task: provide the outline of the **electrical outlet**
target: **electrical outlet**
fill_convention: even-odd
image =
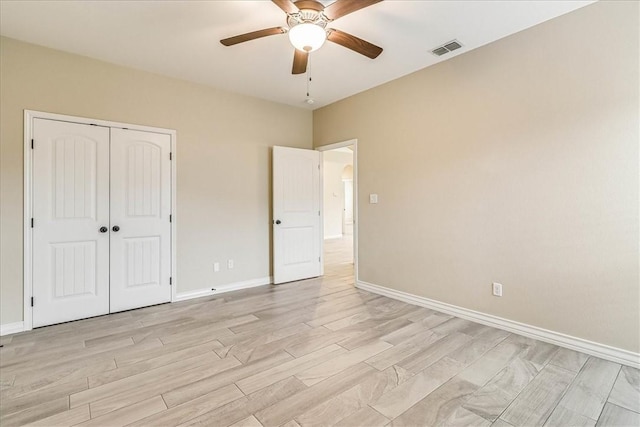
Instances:
[[[228,259],[228,269],[233,269],[234,267],[234,262],[231,258],[229,261]]]
[[[369,203],[372,204],[377,204],[378,202],[378,194],[370,194],[369,197]]]
[[[494,296],[502,297],[503,293],[503,285],[499,283],[495,282],[493,282],[492,285],[492,292]]]
[[[220,266],[218,262],[215,262],[213,268],[214,266],[214,272],[219,272],[220,268]]]

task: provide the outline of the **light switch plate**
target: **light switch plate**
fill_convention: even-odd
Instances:
[[[370,194],[369,197],[369,203],[372,204],[377,204],[378,202],[378,195],[376,194]]]

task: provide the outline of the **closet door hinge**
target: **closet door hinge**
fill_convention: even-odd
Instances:
[[[34,229],[34,218],[31,218],[30,224],[32,229],[33,227]]]
[[[172,216],[170,213],[169,217],[169,221],[171,224],[172,220]]]
[[[34,149],[34,139],[31,139],[31,149]]]
[[[172,285],[172,277],[170,277],[169,280],[169,284]]]
[[[172,152],[170,152],[169,155],[169,160],[172,160]]]
[[[31,297],[31,307],[34,307],[34,297]]]

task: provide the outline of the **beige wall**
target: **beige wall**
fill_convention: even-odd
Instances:
[[[312,120],[311,112],[114,65],[74,55],[2,38],[0,42],[1,97],[0,110],[0,206],[0,298],[1,324],[22,321],[22,256],[23,110],[28,109],[176,129],[177,139],[178,293],[270,276],[270,146],[277,145],[311,148]],[[226,260],[231,258],[236,262],[233,270],[226,270]],[[221,272],[213,274],[213,261],[220,261]]]
[[[314,144],[319,145],[358,138],[360,280],[636,352],[640,351],[639,216],[639,4],[635,2],[600,2],[460,56],[318,110],[314,111]],[[504,295],[501,299],[490,295],[493,280],[504,284]],[[369,193],[379,193],[379,205],[367,204]]]

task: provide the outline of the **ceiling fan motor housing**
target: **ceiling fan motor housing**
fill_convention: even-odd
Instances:
[[[320,3],[314,0],[301,0],[294,3],[299,9],[299,11],[295,13],[291,13],[287,14],[287,23],[290,28],[303,23],[308,23],[317,25],[323,28],[325,28],[327,24],[330,20],[323,14],[324,6]]]

